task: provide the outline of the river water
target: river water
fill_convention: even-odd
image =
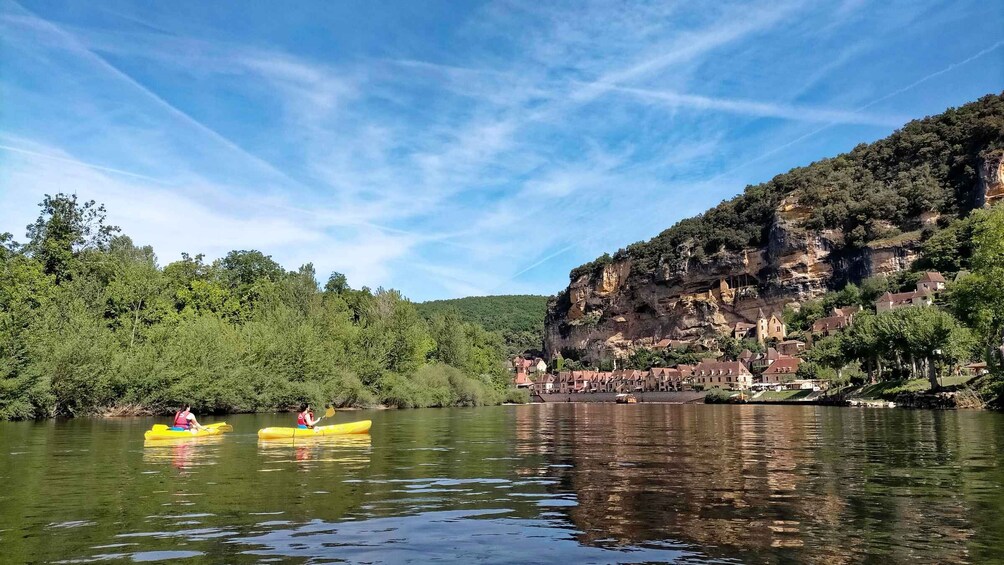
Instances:
[[[84,420],[0,424],[0,562],[172,561],[198,563],[643,563],[985,563],[1004,559],[1004,414],[962,411],[950,412],[783,406],[553,404],[469,409],[338,412],[334,421],[373,419],[370,436],[292,443],[258,443],[257,428],[290,423],[291,415],[231,415],[235,431],[220,437],[156,447],[144,446],[142,435],[154,419]]]

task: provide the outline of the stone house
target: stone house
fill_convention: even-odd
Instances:
[[[513,386],[516,388],[526,388],[528,389],[533,387],[533,382],[529,378],[525,372],[519,371],[514,375],[513,381]]]
[[[735,361],[703,361],[694,368],[693,382],[697,385],[701,385],[704,389],[721,388],[732,390],[744,390],[751,387],[753,380],[753,375],[742,363]]]
[[[558,392],[558,388],[557,384],[558,379],[556,376],[544,373],[538,373],[538,377],[534,380],[533,391],[539,394],[548,394]]]
[[[695,371],[695,366],[693,365],[680,364],[675,367],[680,373],[680,390],[688,390],[692,388]]]
[[[733,337],[738,340],[741,340],[749,338],[754,338],[756,335],[756,331],[757,325],[744,322],[738,322],[733,326],[732,331]]]
[[[781,355],[792,356],[797,355],[805,350],[806,345],[804,342],[797,340],[787,340],[778,343],[776,348]]]
[[[779,314],[773,313],[768,317],[764,316],[762,309],[759,313],[756,328],[756,338],[760,343],[764,343],[769,339],[774,339],[782,342],[787,336],[786,326]]]
[[[738,361],[740,362],[748,368],[749,368],[752,361],[755,355],[752,351],[748,349],[744,349],[742,353],[739,356]]]
[[[849,317],[836,315],[819,319],[814,322],[811,329],[813,334],[827,336],[832,335],[849,326],[852,320]]]
[[[784,356],[774,361],[762,374],[756,382],[776,384],[780,384],[794,379],[802,360],[796,357]]]
[[[925,272],[923,276],[917,281],[917,291],[922,292],[935,293],[944,290],[947,282],[941,273],[932,271],[930,272]]]
[[[913,291],[902,293],[891,293],[887,292],[880,297],[875,303],[876,311],[880,313],[904,307],[915,306],[929,306],[933,304],[933,298],[932,294],[926,291]]]
[[[782,355],[777,349],[770,347],[764,352],[756,355],[750,362],[750,369],[756,371],[761,371],[765,370],[778,359],[782,357]]]
[[[654,368],[649,371],[646,383],[646,390],[663,392],[679,390],[682,388],[682,380],[679,368]]]

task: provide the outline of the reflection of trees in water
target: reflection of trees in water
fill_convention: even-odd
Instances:
[[[585,543],[609,545],[611,538],[622,544],[642,545],[677,540],[702,546],[709,552],[767,561],[788,557],[803,562],[855,562],[875,553],[896,560],[915,559],[918,554],[937,562],[970,562],[966,543],[974,536],[972,501],[961,495],[968,486],[961,468],[970,435],[977,431],[963,428],[957,415],[922,412],[886,412],[808,407],[734,406],[623,406],[577,404],[537,406],[517,412],[517,454],[546,454],[546,463],[520,471],[527,474],[550,473],[577,496],[578,506],[565,510]],[[969,428],[979,420],[966,419]]]

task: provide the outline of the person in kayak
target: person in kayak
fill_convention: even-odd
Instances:
[[[191,411],[190,404],[185,404],[182,409],[176,412],[171,430],[178,431],[187,431],[192,429],[199,430],[205,429],[197,420],[195,416]]]
[[[305,403],[301,405],[297,418],[297,429],[313,429],[318,420],[314,419],[313,413],[309,405]]]

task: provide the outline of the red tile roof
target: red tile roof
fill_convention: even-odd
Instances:
[[[764,372],[764,374],[794,374],[797,370],[801,362],[801,359],[794,357],[785,356],[772,363]]]
[[[823,332],[834,329],[841,329],[848,326],[850,323],[850,318],[842,315],[833,316],[824,318],[815,321],[812,326],[812,332]]]
[[[702,361],[695,367],[694,372],[699,375],[703,376],[712,374],[719,375],[751,375],[748,369],[741,363],[736,361]]]
[[[912,292],[896,293],[891,293],[887,292],[880,297],[876,302],[888,302],[897,303],[910,302],[915,298],[923,296],[928,296],[929,292],[919,291],[910,291]]]
[[[919,282],[929,282],[942,283],[947,282],[941,273],[931,271],[933,272],[925,272],[923,276],[919,280]]]

